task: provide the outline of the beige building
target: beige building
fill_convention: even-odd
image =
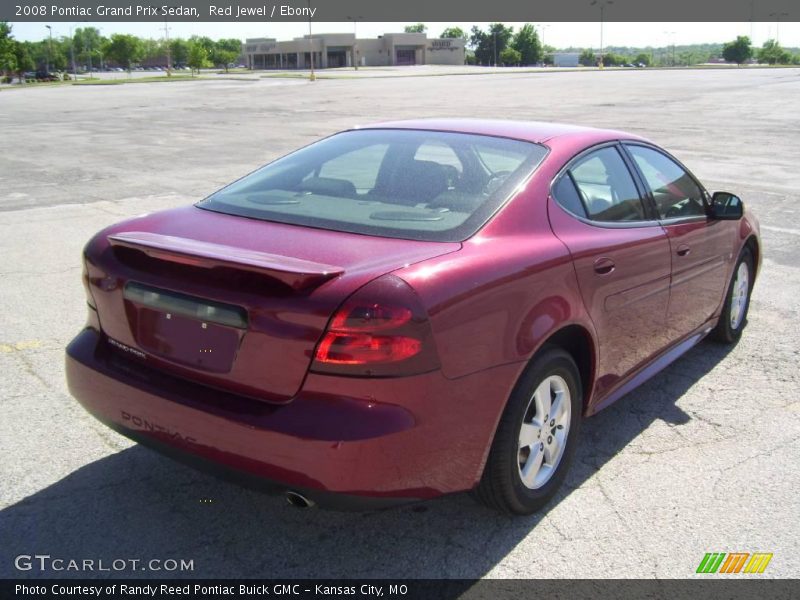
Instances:
[[[416,65],[430,64],[439,65],[461,65],[465,63],[465,44],[463,39],[429,39],[425,33],[389,33],[374,39],[356,39],[354,34],[337,33],[333,34],[317,34],[280,42],[271,38],[249,38],[243,45],[243,53],[248,67],[254,69],[305,69],[310,67],[313,51],[313,67],[320,68],[351,67],[355,64],[363,66]]]

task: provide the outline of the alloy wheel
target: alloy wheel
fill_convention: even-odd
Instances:
[[[748,265],[744,261],[739,264],[734,282],[732,288],[732,294],[730,310],[730,327],[734,330],[738,329],[742,321],[746,311],[746,305],[748,300],[749,284],[749,272]]]
[[[536,389],[530,399],[520,429],[518,451],[518,465],[521,481],[528,489],[538,489],[547,483],[555,472],[564,453],[571,420],[571,397],[566,381],[558,375],[551,375],[544,379]]]

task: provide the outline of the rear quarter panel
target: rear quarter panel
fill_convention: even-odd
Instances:
[[[503,398],[495,398],[498,417],[518,378],[536,351],[557,331],[569,325],[579,325],[588,332],[593,342],[592,365],[597,364],[599,348],[595,330],[582,302],[574,267],[568,250],[552,232],[547,215],[547,201],[551,181],[567,161],[587,147],[613,139],[614,133],[588,131],[564,136],[545,144],[550,152],[535,173],[477,234],[464,242],[462,250],[395,272],[414,287],[428,310],[445,376],[453,379],[503,364],[517,364],[514,377],[505,383]],[[586,394],[590,394],[594,386],[589,384]]]
[[[520,370],[551,334],[570,324],[580,324],[593,335],[593,328],[580,299],[574,268],[568,250],[552,233],[547,217],[546,201],[551,177],[558,169],[548,165],[547,158],[535,175],[476,235],[465,241],[460,251],[403,269],[396,273],[414,287],[428,309],[445,377],[456,378],[501,364],[520,363]],[[515,380],[507,387],[510,392]]]

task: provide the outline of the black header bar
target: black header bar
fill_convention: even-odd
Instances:
[[[478,22],[489,21],[512,22],[591,22],[600,20],[601,6],[604,20],[611,22],[749,22],[800,21],[800,2],[796,0],[595,0],[398,0],[311,0],[286,0],[282,2],[259,0],[1,0],[0,5],[0,21],[66,22],[87,21],[126,22],[169,21],[202,22],[288,22],[296,21],[343,22],[354,15],[367,22]]]
[[[75,600],[89,599],[106,600],[115,599],[138,600],[170,599],[181,600],[233,600],[278,598],[284,600],[330,600],[344,598],[351,600],[445,600],[460,598],[467,600],[498,600],[530,598],[568,598],[572,600],[637,599],[696,600],[768,598],[772,600],[781,600],[800,597],[800,582],[796,580],[777,580],[745,575],[725,579],[716,575],[690,580],[509,580],[492,579],[414,580],[365,579],[361,580],[269,580],[247,579],[235,580],[61,579],[0,580],[0,599]]]

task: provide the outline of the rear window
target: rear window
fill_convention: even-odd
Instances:
[[[198,204],[202,209],[284,223],[380,236],[437,241],[461,241],[475,233],[539,165],[547,152],[543,145],[489,136],[429,131],[375,129],[349,131],[329,137],[267,165],[217,192]]]

